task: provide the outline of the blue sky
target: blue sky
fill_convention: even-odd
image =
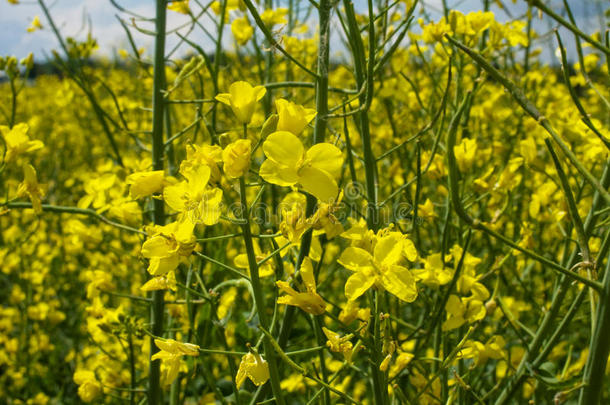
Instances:
[[[85,37],[90,23],[93,36],[97,39],[100,47],[99,54],[110,55],[118,49],[128,48],[124,32],[115,15],[128,19],[127,15],[121,13],[107,0],[46,0],[53,16],[63,35],[81,38]],[[37,1],[33,0],[21,0],[19,5],[11,5],[5,0],[0,0],[0,25],[2,29],[0,37],[0,55],[12,55],[23,57],[32,51],[38,60],[44,59],[44,55],[49,54],[50,50],[58,48],[57,42],[50,30]],[[604,0],[569,0],[581,27],[590,32],[600,29],[600,16],[598,12]],[[154,0],[115,0],[122,6],[144,16],[154,17]],[[481,9],[482,0],[447,0],[448,6],[467,12]],[[515,17],[523,14],[527,7],[525,0],[517,0],[516,5],[510,0],[502,0]],[[188,21],[187,17],[174,12],[168,12],[168,28],[176,27]],[[441,0],[421,0],[425,5],[427,11],[434,17],[438,18]],[[36,14],[40,16],[45,29],[28,34],[26,30]],[[132,32],[139,46],[149,49],[152,45],[152,38],[137,32]],[[546,32],[551,26],[548,21],[539,21],[536,18],[535,27],[539,32]],[[561,30],[562,35],[569,49],[573,49],[573,40],[567,31]],[[204,41],[204,34],[200,31],[193,33],[201,38],[200,44],[211,49],[211,43]],[[552,58],[552,51],[556,48],[544,44],[543,48],[546,53],[546,59]],[[503,20],[508,18],[505,13],[494,6],[497,18]],[[561,12],[560,0],[553,0],[551,4],[556,11]],[[360,8],[366,5],[366,0],[355,0],[356,7]],[[176,43],[176,36],[168,40],[168,50]],[[208,28],[212,27],[212,22],[205,18],[201,23]],[[233,47],[230,35],[226,35],[227,46]],[[138,23],[144,28],[153,28],[145,23]],[[315,21],[311,20],[311,25],[315,25]]]

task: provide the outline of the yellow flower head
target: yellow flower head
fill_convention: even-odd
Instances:
[[[244,15],[243,17],[237,18],[231,23],[231,30],[235,39],[239,45],[245,45],[249,41],[252,36],[254,32],[253,28],[250,24],[248,18]]]
[[[189,4],[189,0],[175,0],[173,1],[167,5],[167,9],[170,10],[174,11],[179,13],[188,15],[190,12]]]
[[[181,256],[186,257],[190,255],[195,246],[195,238],[193,234],[194,224],[188,220],[186,221],[174,222],[164,226],[157,227],[152,237],[146,241],[142,246],[141,252],[144,257],[149,259],[149,265],[148,269],[149,273],[155,276],[160,276],[172,271],[178,266]]]
[[[409,270],[400,264],[404,257],[413,260],[417,257],[413,254],[412,243],[401,234],[397,232],[390,232],[379,240],[375,246],[373,254],[361,248],[349,247],[343,252],[338,261],[341,265],[354,272],[348,279],[345,286],[345,296],[351,301],[356,299],[374,285],[379,288],[384,288],[402,300],[408,302],[414,301],[417,296],[416,280]]]
[[[129,191],[130,197],[135,200],[161,191],[164,183],[164,170],[159,170],[157,171],[153,171],[137,172],[133,173],[126,178],[126,183],[131,186]]]
[[[41,24],[39,16],[35,16],[30,25],[27,29],[27,32],[30,33],[38,30],[43,28],[42,24]]]
[[[295,135],[299,135],[308,124],[316,115],[316,110],[305,108],[292,102],[279,98],[275,102],[278,113],[279,119],[277,126],[277,131],[287,131],[292,133]]]
[[[257,386],[264,384],[269,378],[269,370],[267,362],[258,354],[249,352],[242,357],[236,377],[236,383],[237,387],[241,387],[247,377]]]
[[[328,340],[326,344],[332,352],[342,353],[346,361],[350,362],[353,354],[353,344],[349,341],[353,336],[351,333],[342,337],[337,333],[330,330],[325,327],[321,327]]]
[[[30,164],[24,165],[24,181],[19,186],[17,192],[17,197],[27,196],[30,198],[33,208],[36,214],[42,214],[41,198],[45,195],[45,187],[38,183],[36,170]]]
[[[178,342],[172,339],[157,339],[159,338],[153,340],[160,351],[155,354],[151,357],[151,360],[162,360],[161,374],[161,384],[164,386],[171,384],[177,377],[183,365],[182,358],[183,355],[195,356],[199,356],[199,346],[193,344]]]
[[[343,161],[342,152],[335,146],[328,143],[319,143],[305,151],[301,141],[292,133],[285,131],[279,131],[271,134],[264,142],[263,149],[267,159],[261,166],[259,174],[265,180],[270,183],[282,186],[292,186],[298,183],[302,186],[304,190],[313,195],[321,201],[328,203],[334,201],[338,194],[338,187],[335,179],[339,176]]]
[[[325,311],[325,302],[317,293],[312,263],[310,257],[305,257],[300,269],[300,273],[307,291],[305,292],[296,292],[286,281],[277,281],[276,284],[281,290],[287,294],[278,298],[277,302],[280,304],[284,304],[297,306],[306,312],[316,315],[322,315]]]
[[[224,165],[223,169],[226,175],[231,178],[238,178],[243,176],[247,173],[250,166],[251,142],[249,139],[240,139],[228,145],[223,151],[222,156]]]
[[[230,106],[240,123],[247,124],[251,121],[256,103],[261,100],[266,93],[265,87],[261,86],[252,87],[249,83],[242,81],[239,81],[232,83],[229,89],[229,93],[224,93],[218,94],[215,98],[217,101]]]
[[[78,390],[78,394],[81,399],[85,402],[91,402],[97,398],[102,392],[102,386],[97,380],[96,376],[92,371],[86,370],[79,370],[74,373],[73,378],[75,383],[79,386]]]
[[[43,142],[38,140],[31,140],[27,134],[29,127],[26,123],[21,123],[16,125],[11,129],[6,126],[0,126],[0,133],[3,137],[5,141],[7,150],[6,151],[5,162],[11,162],[19,155],[32,152],[40,149],[44,147]]]
[[[215,187],[208,187],[208,183],[211,173],[211,169],[205,164],[191,170],[185,175],[186,180],[174,185],[166,187],[163,192],[164,201],[173,209],[185,215],[190,222],[194,223],[198,223],[202,222],[206,225],[213,225],[218,222],[221,214],[222,190]]]
[[[285,17],[288,13],[288,8],[278,8],[274,10],[270,9],[266,9],[261,15],[261,19],[265,24],[267,26],[272,26],[278,24],[286,24],[287,22]]]

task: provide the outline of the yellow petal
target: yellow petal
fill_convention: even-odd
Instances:
[[[381,238],[377,243],[374,249],[374,258],[376,262],[381,263],[386,266],[389,266],[397,263],[402,258],[403,244],[403,236],[397,232],[393,232]]]
[[[281,186],[293,186],[298,180],[298,176],[295,169],[280,165],[270,159],[266,159],[262,164],[259,171],[259,175],[266,181],[269,183]]]
[[[358,271],[364,268],[372,268],[372,263],[373,257],[365,250],[360,248],[354,247],[347,247],[343,252],[337,262],[349,270]]]
[[[355,300],[367,291],[371,287],[372,287],[376,280],[376,278],[372,271],[365,270],[356,272],[349,277],[345,285],[345,294],[349,301]]]
[[[330,174],[334,178],[339,177],[343,162],[343,158],[341,150],[335,146],[329,143],[320,143],[315,145],[314,145],[307,151],[306,156],[313,166]]]
[[[311,166],[304,168],[299,171],[299,182],[302,186],[304,190],[313,195],[319,200],[324,203],[332,203],[336,198],[338,194],[338,187],[336,182],[329,173]]]
[[[417,297],[417,289],[414,277],[409,270],[401,266],[392,266],[389,270],[383,273],[381,280],[383,286],[386,290],[405,302],[413,302]]]
[[[294,169],[303,156],[304,150],[302,143],[296,136],[289,132],[285,131],[278,131],[269,135],[263,144],[263,150],[267,158],[281,165],[286,166]]]

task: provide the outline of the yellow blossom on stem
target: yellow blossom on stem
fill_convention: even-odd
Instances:
[[[164,183],[164,170],[159,170],[155,171],[136,172],[126,177],[126,184],[131,186],[129,191],[130,197],[135,200],[161,191]]]
[[[237,18],[231,23],[231,31],[235,39],[239,45],[245,45],[249,41],[252,36],[254,32],[253,28],[250,24],[248,18],[244,15],[243,17]]]
[[[247,173],[250,166],[251,142],[249,139],[240,139],[228,145],[227,145],[222,154],[223,164],[223,169],[226,175],[231,178],[238,178],[243,176]]]
[[[190,12],[189,4],[189,0],[175,0],[170,3],[168,3],[167,8],[169,10],[188,15]]]
[[[238,81],[231,84],[229,88],[229,93],[223,93],[216,95],[215,99],[218,101],[231,107],[234,113],[241,124],[247,124],[251,121],[257,101],[258,103],[266,93],[265,87],[261,86],[252,87],[249,83],[242,81]]]
[[[322,315],[325,311],[325,303],[321,296],[317,293],[315,280],[312,263],[310,257],[305,257],[300,268],[300,274],[306,288],[306,292],[298,292],[293,289],[288,282],[279,280],[275,283],[281,290],[287,294],[278,298],[277,302],[280,304],[285,304],[299,307],[304,311],[316,315]]]
[[[257,386],[264,384],[269,378],[269,372],[268,363],[257,353],[249,352],[242,357],[235,380],[237,387],[241,387],[247,377]]]
[[[168,271],[165,275],[154,277],[152,278],[139,288],[142,291],[149,291],[164,290],[169,289],[173,291],[177,291],[175,275],[175,271]]]
[[[268,26],[272,26],[278,24],[286,24],[287,22],[286,18],[285,18],[288,13],[288,8],[278,8],[274,10],[272,9],[268,9],[264,10],[260,16],[262,21]]]
[[[412,243],[408,243],[406,238],[398,232],[391,232],[378,241],[372,254],[362,248],[348,247],[339,258],[338,262],[346,268],[354,272],[348,279],[345,285],[345,294],[348,300],[355,300],[373,286],[386,290],[402,300],[408,302],[414,301],[417,296],[416,280],[409,270],[400,264],[404,257],[414,261],[415,257],[411,249]]]
[[[302,106],[281,98],[275,100],[275,103],[279,118],[277,126],[277,131],[287,131],[292,133],[295,135],[299,135],[309,123],[316,115],[316,110],[305,108]]]
[[[102,392],[102,385],[98,382],[94,372],[87,370],[79,370],[74,373],[73,377],[74,381],[78,386],[78,394],[81,399],[85,402],[91,402],[97,398]]]
[[[32,204],[32,207],[37,215],[41,214],[42,212],[41,198],[45,195],[45,187],[38,183],[36,170],[30,164],[24,165],[24,181],[19,186],[17,192],[17,197],[28,196]]]
[[[170,384],[177,378],[183,364],[182,357],[183,355],[195,356],[199,356],[199,346],[194,344],[178,342],[178,341],[171,339],[161,339],[158,338],[154,339],[155,345],[161,350],[151,357],[151,360],[162,360],[161,374],[161,383],[164,387]]]
[[[30,25],[27,29],[28,34],[29,33],[39,30],[43,28],[42,24],[41,24],[39,16],[35,16]]]
[[[31,140],[27,134],[29,127],[26,123],[20,123],[11,128],[4,126],[0,126],[0,133],[3,137],[6,144],[6,149],[5,162],[11,162],[19,155],[32,152],[40,149],[44,147],[44,143],[39,140]]]
[[[339,176],[343,161],[342,152],[334,145],[327,143],[317,143],[306,151],[301,142],[294,134],[286,131],[279,131],[271,134],[263,144],[263,150],[267,158],[261,166],[259,174],[267,182],[281,186],[292,186],[300,183],[304,190],[313,195],[321,201],[328,203],[335,200],[338,194],[338,187],[335,179]]]
[[[144,257],[149,259],[148,272],[154,276],[160,276],[172,271],[178,266],[181,257],[186,257],[190,255],[195,246],[195,238],[193,234],[194,224],[189,221],[183,221],[179,222],[174,222],[164,226],[160,226],[155,229],[152,237],[145,241],[142,247],[141,252]]]
[[[206,225],[212,225],[218,222],[221,214],[222,190],[215,187],[208,187],[211,171],[208,166],[202,165],[188,172],[185,176],[187,180],[164,188],[163,195],[165,202],[173,209],[183,214],[191,223],[203,223]]]
[[[321,327],[328,340],[326,344],[332,352],[342,353],[346,361],[350,363],[353,353],[353,344],[349,341],[353,336],[351,333],[342,337],[337,333],[330,330],[325,327]]]

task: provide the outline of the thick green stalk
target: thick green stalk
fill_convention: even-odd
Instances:
[[[164,98],[162,93],[165,82],[165,56],[166,0],[156,0],[156,17],[155,30],[156,30],[153,67],[153,111],[152,146],[153,170],[164,170],[164,138],[163,134],[164,116]],[[159,351],[154,342],[154,336],[161,336],[163,332],[164,298],[164,290],[160,290],[152,292],[151,318],[151,329],[152,335],[150,339],[150,357]],[[153,405],[163,404],[163,395],[160,385],[160,360],[150,361],[149,368],[148,404]],[[165,221],[163,200],[153,199],[153,214],[154,224],[163,225]]]
[[[603,386],[607,361],[610,350],[610,260],[607,260],[605,272],[603,280],[604,289],[600,297],[597,309],[596,323],[594,333],[592,337],[587,362],[585,368],[583,379],[583,387],[580,393],[579,401],[579,405],[592,405],[599,404],[602,398]]]
[[[250,225],[249,213],[246,196],[246,184],[243,176],[239,178],[240,190],[240,196],[243,224],[242,229],[248,261],[253,294],[255,303],[259,318],[260,325],[267,331],[270,324],[267,315],[265,302],[259,275],[257,261],[255,253]],[[270,381],[276,404],[281,405],[285,404],[280,384],[280,379],[276,354],[268,338],[265,338],[263,342],[266,359],[269,367]]]

